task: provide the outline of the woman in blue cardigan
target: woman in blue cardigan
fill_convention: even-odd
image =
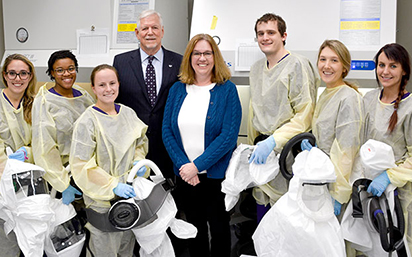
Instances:
[[[177,187],[180,202],[188,222],[194,224],[198,230],[197,237],[189,242],[189,249],[191,256],[201,257],[206,256],[230,256],[231,245],[230,240],[229,214],[225,210],[224,195],[221,191],[221,186],[232,152],[236,147],[238,134],[241,121],[241,106],[236,87],[230,80],[231,74],[225,63],[218,47],[213,38],[206,34],[198,34],[191,39],[185,51],[179,74],[180,82],[176,82],[170,90],[165,109],[163,124],[163,140],[167,150],[174,164],[174,171],[177,176]],[[210,228],[211,242],[211,249],[209,249],[209,238],[208,223]]]

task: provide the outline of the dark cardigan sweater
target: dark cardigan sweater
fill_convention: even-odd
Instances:
[[[241,120],[241,105],[236,87],[231,81],[227,81],[223,84],[216,84],[214,88],[210,90],[210,100],[206,118],[205,129],[205,149],[203,153],[193,161],[199,171],[207,170],[207,176],[210,178],[220,179],[224,178],[226,170],[230,160],[233,151],[236,147]],[[162,134],[164,144],[174,164],[174,173],[179,176],[179,168],[183,165],[190,162],[184,150],[178,125],[178,117],[180,109],[187,94],[186,89],[186,84],[177,81],[170,90],[165,109],[163,121]]]

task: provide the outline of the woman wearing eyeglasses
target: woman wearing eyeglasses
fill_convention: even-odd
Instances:
[[[224,195],[221,191],[221,186],[232,153],[236,145],[241,119],[241,106],[236,87],[230,80],[231,74],[225,63],[218,47],[213,38],[206,34],[198,34],[190,40],[184,54],[179,74],[180,82],[176,82],[170,90],[165,109],[162,130],[163,141],[174,164],[174,171],[177,176],[177,194],[181,195],[181,201],[182,207],[188,221],[197,227],[198,231],[196,238],[189,240],[189,249],[191,256],[201,257],[206,256],[230,256],[231,245],[230,240],[229,214],[225,210]],[[209,231],[210,227],[211,247],[209,250]]]
[[[33,105],[33,126],[32,130],[33,134],[33,154],[35,163],[45,169],[46,173],[44,177],[55,190],[62,193],[62,199],[64,204],[69,204],[75,199],[75,195],[82,195],[79,191],[70,184],[70,178],[68,172],[65,168],[69,161],[69,157],[73,127],[76,120],[84,111],[88,107],[94,103],[92,96],[79,86],[75,85],[78,66],[77,58],[68,50],[62,50],[53,53],[48,60],[48,69],[46,72],[55,83],[51,88],[45,85],[40,88]]]
[[[27,58],[19,54],[12,54],[6,58],[2,70],[2,76],[5,87],[1,92],[0,103],[0,180],[7,161],[6,151],[6,147],[10,147],[15,154],[8,157],[23,161],[27,161],[31,162],[32,158],[31,151],[31,113],[33,100],[35,93],[36,78],[34,66]],[[0,256],[18,256],[20,251],[14,232],[10,232],[6,237],[4,230],[4,222],[0,217]]]

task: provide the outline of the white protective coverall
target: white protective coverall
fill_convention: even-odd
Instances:
[[[332,88],[326,88],[320,96],[317,102],[312,122],[312,132],[316,139],[318,147],[329,155],[331,160],[334,165],[337,178],[335,183],[331,183],[330,192],[333,198],[342,204],[347,203],[351,197],[352,187],[349,181],[353,166],[354,161],[361,144],[361,131],[363,123],[363,107],[362,96],[352,88],[346,85],[343,85]]]
[[[53,188],[62,193],[70,185],[70,178],[68,172],[64,167],[68,163],[73,129],[74,123],[87,107],[93,104],[94,100],[87,91],[76,85],[72,87],[83,94],[77,97],[69,98],[57,95],[53,93],[49,92],[49,88],[46,84],[40,88],[38,93],[34,100],[32,114],[32,126],[33,138],[32,143],[34,160],[36,164],[44,168],[46,171],[44,178],[50,183]]]
[[[365,110],[365,119],[364,140],[373,139],[383,142],[391,146],[394,152],[396,164],[397,166],[386,170],[391,183],[398,188],[400,200],[404,213],[406,228],[405,232],[410,253],[412,250],[412,162],[412,94],[401,100],[397,112],[398,120],[394,130],[390,133],[388,129],[389,120],[394,110],[393,104],[387,104],[380,101],[381,89],[376,89],[367,93],[363,98]],[[359,178],[364,177],[364,174],[354,174]]]
[[[24,119],[23,100],[20,104],[20,108],[16,109],[7,101],[2,90],[0,94],[0,150],[0,180],[7,161],[6,147],[10,147],[13,152],[23,146],[26,148],[29,158],[26,162],[33,162],[33,158],[31,152],[31,125],[27,123]],[[5,256],[18,256],[20,252],[14,232],[12,232],[6,237],[3,227],[4,220],[0,220],[0,252]]]
[[[50,195],[45,193],[37,194],[33,189],[33,195],[29,195],[25,188],[28,186],[22,186],[18,180],[13,181],[13,174],[24,172],[28,172],[27,177],[39,177],[46,172],[39,167],[31,164],[12,159],[8,159],[0,184],[0,191],[1,195],[0,204],[0,218],[5,220],[4,230],[7,235],[12,229],[16,235],[19,247],[25,256],[43,256],[44,242],[48,235],[51,225],[54,220],[54,213],[50,206]],[[15,192],[17,185],[19,185],[19,190]],[[32,181],[34,186],[38,182]]]
[[[252,237],[254,242],[256,252],[258,257],[271,257],[275,256],[284,257],[309,256],[326,257],[333,256],[338,257],[342,257],[346,256],[344,242],[339,223],[335,216],[330,193],[327,187],[327,183],[334,182],[336,178],[333,164],[325,153],[314,146],[310,151],[304,151],[297,155],[292,168],[294,175],[290,181],[289,189],[287,193],[282,196],[263,217]],[[325,183],[324,185],[302,184],[304,183]]]
[[[225,193],[225,203],[226,211],[230,211],[235,206],[239,199],[240,194],[243,190],[257,186],[263,185],[274,179],[283,181],[283,183],[278,183],[283,185],[281,189],[286,190],[287,184],[288,184],[279,172],[279,160],[274,151],[268,157],[265,164],[257,164],[253,162],[249,164],[248,158],[253,151],[255,146],[244,144],[240,144],[233,153],[225,174],[225,178],[222,184],[222,192]],[[277,178],[277,176],[281,177],[283,178]]]
[[[125,183],[134,161],[138,161],[145,158],[148,150],[148,141],[146,135],[147,126],[140,120],[132,109],[121,104],[119,113],[115,115],[107,115],[96,110],[91,106],[81,115],[75,124],[70,155],[70,165],[73,178],[83,192],[83,197],[86,207],[105,214],[111,206],[110,202],[115,196],[113,189],[120,183]],[[87,222],[86,227],[91,233],[89,245],[95,256],[132,256],[134,238],[132,231],[118,232],[102,232]]]
[[[249,144],[253,144],[254,140],[258,134],[273,135],[276,143],[275,151],[279,153],[283,147],[293,136],[310,130],[314,107],[316,100],[317,90],[320,84],[319,75],[313,68],[309,60],[305,57],[291,53],[270,69],[267,68],[267,59],[265,58],[258,61],[251,67],[250,74],[250,83],[251,97],[249,113],[248,136]],[[254,188],[254,196],[259,205],[273,204],[282,195],[287,191],[276,193],[277,183],[269,183],[262,186]]]

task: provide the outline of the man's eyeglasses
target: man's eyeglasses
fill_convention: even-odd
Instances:
[[[64,74],[66,70],[69,74],[75,73],[76,71],[76,67],[74,66],[70,66],[70,67],[66,69],[60,68],[55,69],[54,71],[55,71],[57,75],[61,75],[60,76]]]
[[[29,78],[31,74],[30,72],[26,71],[20,71],[20,73],[18,73],[14,71],[9,71],[5,73],[7,75],[8,79],[13,80],[17,78],[17,76],[19,76],[21,80],[25,80]]]
[[[200,58],[202,55],[206,58],[208,59],[212,57],[213,56],[213,52],[212,51],[200,52],[194,51],[192,54],[192,56],[196,58]]]

